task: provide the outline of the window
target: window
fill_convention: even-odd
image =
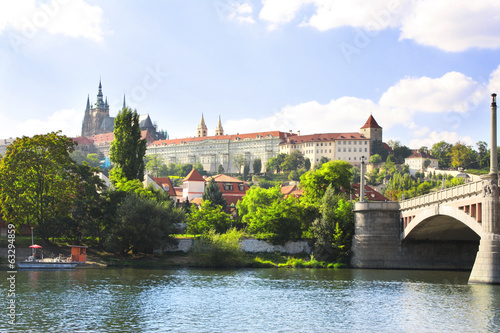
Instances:
[[[356,160],[356,157],[354,157],[354,160]]]
[[[339,146],[338,151],[339,152],[341,152],[341,148]]]
[[[356,145],[357,143],[357,141],[353,141],[355,142],[352,144]]]
[[[364,151],[367,152],[367,148],[366,147]]]
[[[346,152],[346,148],[344,146],[343,151],[344,152]]]
[[[367,145],[367,141],[363,142],[366,144],[364,145]]]
[[[351,152],[351,148],[350,149],[349,147],[348,152]]]
[[[351,142],[351,141],[349,141],[348,143],[350,146]]]
[[[233,191],[233,184],[231,183],[223,183],[223,186],[224,190],[229,191]]]
[[[239,191],[244,191],[245,190],[244,185],[245,184],[238,184]]]
[[[352,151],[356,152],[357,150],[357,148],[353,148],[355,149]]]
[[[329,153],[331,153],[332,152],[330,148]]]
[[[330,146],[333,144],[330,142],[329,145]]]

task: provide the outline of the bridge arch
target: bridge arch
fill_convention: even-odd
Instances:
[[[411,222],[407,226],[401,234],[401,240],[408,239],[424,239],[447,240],[479,240],[482,235],[482,226],[472,217],[457,208],[440,205],[435,205],[419,212]]]

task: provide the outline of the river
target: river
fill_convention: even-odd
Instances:
[[[500,286],[466,284],[469,272],[413,271],[400,270],[258,269],[226,270],[106,268],[102,269],[78,269],[66,271],[19,271],[16,275],[16,323],[13,327],[4,319],[0,320],[0,331],[5,332],[162,332],[168,331],[181,332],[500,332]],[[0,298],[4,306],[3,317],[7,319],[7,292],[2,292]],[[1,289],[7,291],[9,282],[2,278]]]

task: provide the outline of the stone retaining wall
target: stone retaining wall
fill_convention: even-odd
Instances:
[[[274,245],[262,240],[250,239],[246,239],[240,242],[241,249],[245,252],[250,253],[275,253],[275,252],[287,254],[310,254],[312,251],[311,247],[307,241],[288,242],[283,245]],[[190,239],[177,239],[175,243],[161,249],[155,250],[156,253],[181,252],[187,253],[196,240]]]

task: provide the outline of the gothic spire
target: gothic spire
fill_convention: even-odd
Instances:
[[[89,95],[88,95],[86,108],[86,112],[88,112],[90,109],[90,104]]]
[[[124,93],[123,100],[123,109],[127,108],[126,107],[126,104],[125,95]]]
[[[218,124],[215,131],[215,135],[218,136],[224,135],[223,128],[221,122],[221,118],[219,114],[219,117]]]
[[[205,123],[203,113],[201,118],[199,126],[198,124],[197,135],[199,137],[203,137],[207,136],[207,127]]]
[[[100,108],[104,108],[104,105],[102,89],[101,78],[99,82],[98,92],[97,96],[96,107]]]

